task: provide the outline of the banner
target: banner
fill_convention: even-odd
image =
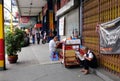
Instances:
[[[118,18],[117,18],[113,20],[99,25],[100,29],[100,53],[105,54],[120,54],[120,17]]]

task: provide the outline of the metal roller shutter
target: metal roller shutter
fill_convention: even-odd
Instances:
[[[72,35],[73,29],[74,29],[78,30],[79,33],[79,9],[79,8],[73,10],[67,14],[66,15],[65,20],[66,18],[65,25],[65,36],[67,36],[68,37]]]

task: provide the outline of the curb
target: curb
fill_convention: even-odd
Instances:
[[[90,71],[96,75],[101,78],[105,81],[120,81],[120,78],[106,71],[101,68],[94,69],[90,68]]]
[[[95,72],[97,76],[98,76],[104,80],[105,81],[116,81],[112,79],[106,75],[101,72],[96,70],[96,72]]]

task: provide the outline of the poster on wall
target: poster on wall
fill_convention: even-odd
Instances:
[[[64,35],[64,19],[66,18],[63,17],[59,19],[59,35]]]
[[[105,54],[120,54],[120,17],[118,18],[117,18],[113,20],[99,25],[100,29],[100,53]]]

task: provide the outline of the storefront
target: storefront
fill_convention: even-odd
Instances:
[[[72,0],[67,3],[67,4],[57,11],[56,16],[60,19],[58,20],[59,26],[59,34],[61,38],[62,39],[66,37],[66,38],[72,36],[76,35],[75,34],[79,35],[80,30],[79,32],[80,28],[79,27],[79,4],[78,0]]]
[[[65,20],[66,18],[65,27],[65,35],[68,36],[74,36],[75,32],[76,33],[78,34],[79,30],[79,8],[77,8],[73,10],[67,14],[66,13]]]

